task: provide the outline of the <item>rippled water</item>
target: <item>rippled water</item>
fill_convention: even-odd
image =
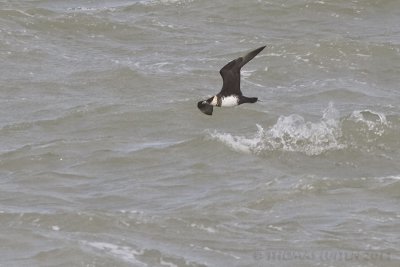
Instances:
[[[233,1],[159,0],[129,1],[56,1],[33,0],[29,1],[0,1],[0,266],[398,266],[400,261],[400,107],[399,79],[400,75],[400,2],[395,0],[333,1],[296,0],[286,1],[237,0]],[[242,89],[246,96],[258,96],[263,101],[232,108],[215,108],[213,116],[206,116],[197,109],[196,102],[218,92],[222,84],[218,71],[230,60],[263,45],[268,45],[258,56],[244,67],[242,74]]]

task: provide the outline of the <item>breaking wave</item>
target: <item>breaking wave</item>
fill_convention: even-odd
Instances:
[[[272,151],[291,152],[298,152],[303,153],[309,156],[316,156],[327,152],[354,148],[361,149],[368,146],[371,150],[371,143],[376,142],[386,134],[391,125],[383,113],[375,112],[370,110],[358,111],[353,111],[351,115],[341,118],[339,112],[331,102],[328,107],[324,110],[321,119],[316,122],[307,121],[305,118],[297,114],[293,114],[288,116],[280,116],[275,124],[271,127],[265,128],[258,124],[256,133],[249,137],[247,136],[233,135],[229,133],[223,133],[216,131],[207,133],[212,140],[219,141],[236,151],[257,154],[261,154]]]

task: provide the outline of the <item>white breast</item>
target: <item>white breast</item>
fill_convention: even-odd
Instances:
[[[233,95],[235,96],[232,96],[222,97],[221,102],[221,106],[224,107],[232,107],[238,105],[238,100],[239,100],[237,96]]]

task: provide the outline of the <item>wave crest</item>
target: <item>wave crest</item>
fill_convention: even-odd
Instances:
[[[220,141],[235,151],[257,154],[257,155],[274,151],[289,152],[298,152],[303,153],[309,156],[316,156],[331,151],[343,150],[350,147],[360,149],[363,147],[371,148],[371,142],[375,142],[386,134],[390,124],[387,120],[385,115],[381,113],[368,110],[360,111],[355,111],[349,116],[341,119],[339,113],[335,108],[332,102],[328,107],[324,110],[321,119],[316,122],[307,121],[305,118],[297,114],[293,114],[288,116],[280,116],[275,124],[271,127],[267,129],[257,124],[257,132],[250,137],[242,136],[236,136],[229,133],[221,133],[217,131],[209,132],[211,139]]]
[[[301,152],[310,155],[318,155],[327,151],[341,149],[346,146],[339,141],[342,135],[338,112],[331,102],[326,110],[324,110],[322,118],[319,122],[314,122],[306,121],[302,116],[295,114],[287,116],[280,116],[275,124],[271,128],[266,130],[261,126],[257,124],[258,129],[255,135],[249,138],[241,136],[234,136],[228,133],[220,133],[216,131],[210,134],[211,138],[222,142],[236,151],[259,154],[265,151],[280,151]]]

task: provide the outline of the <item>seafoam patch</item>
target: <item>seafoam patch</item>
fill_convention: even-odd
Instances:
[[[207,226],[205,226],[202,224],[198,224],[192,223],[190,226],[194,228],[195,228],[205,231],[209,233],[215,233],[218,231],[215,228]]]
[[[121,246],[109,243],[103,242],[93,242],[83,241],[82,243],[85,245],[100,251],[108,255],[119,259],[130,263],[135,264],[135,266],[148,266],[142,262],[138,260],[136,256],[142,255],[143,253],[136,250],[130,247],[126,246]]]
[[[180,5],[193,2],[195,0],[150,0],[144,1],[145,0],[138,2],[144,5],[156,5],[160,4],[165,5]]]
[[[324,110],[322,118],[319,122],[310,122],[305,120],[302,116],[295,114],[279,117],[275,125],[266,130],[262,126],[257,124],[257,131],[252,137],[237,136],[227,133],[221,133],[217,131],[208,133],[210,137],[223,143],[236,151],[259,154],[265,151],[281,151],[300,152],[309,155],[319,155],[327,151],[344,149],[347,146],[339,141],[342,135],[341,128],[341,124],[338,111],[334,107],[331,102],[326,110]]]
[[[386,127],[390,126],[384,113],[368,110],[361,110],[363,111],[356,110],[358,111],[353,111],[350,117],[350,120],[352,120],[361,126],[360,130],[373,134],[376,136],[382,136],[385,131]]]

